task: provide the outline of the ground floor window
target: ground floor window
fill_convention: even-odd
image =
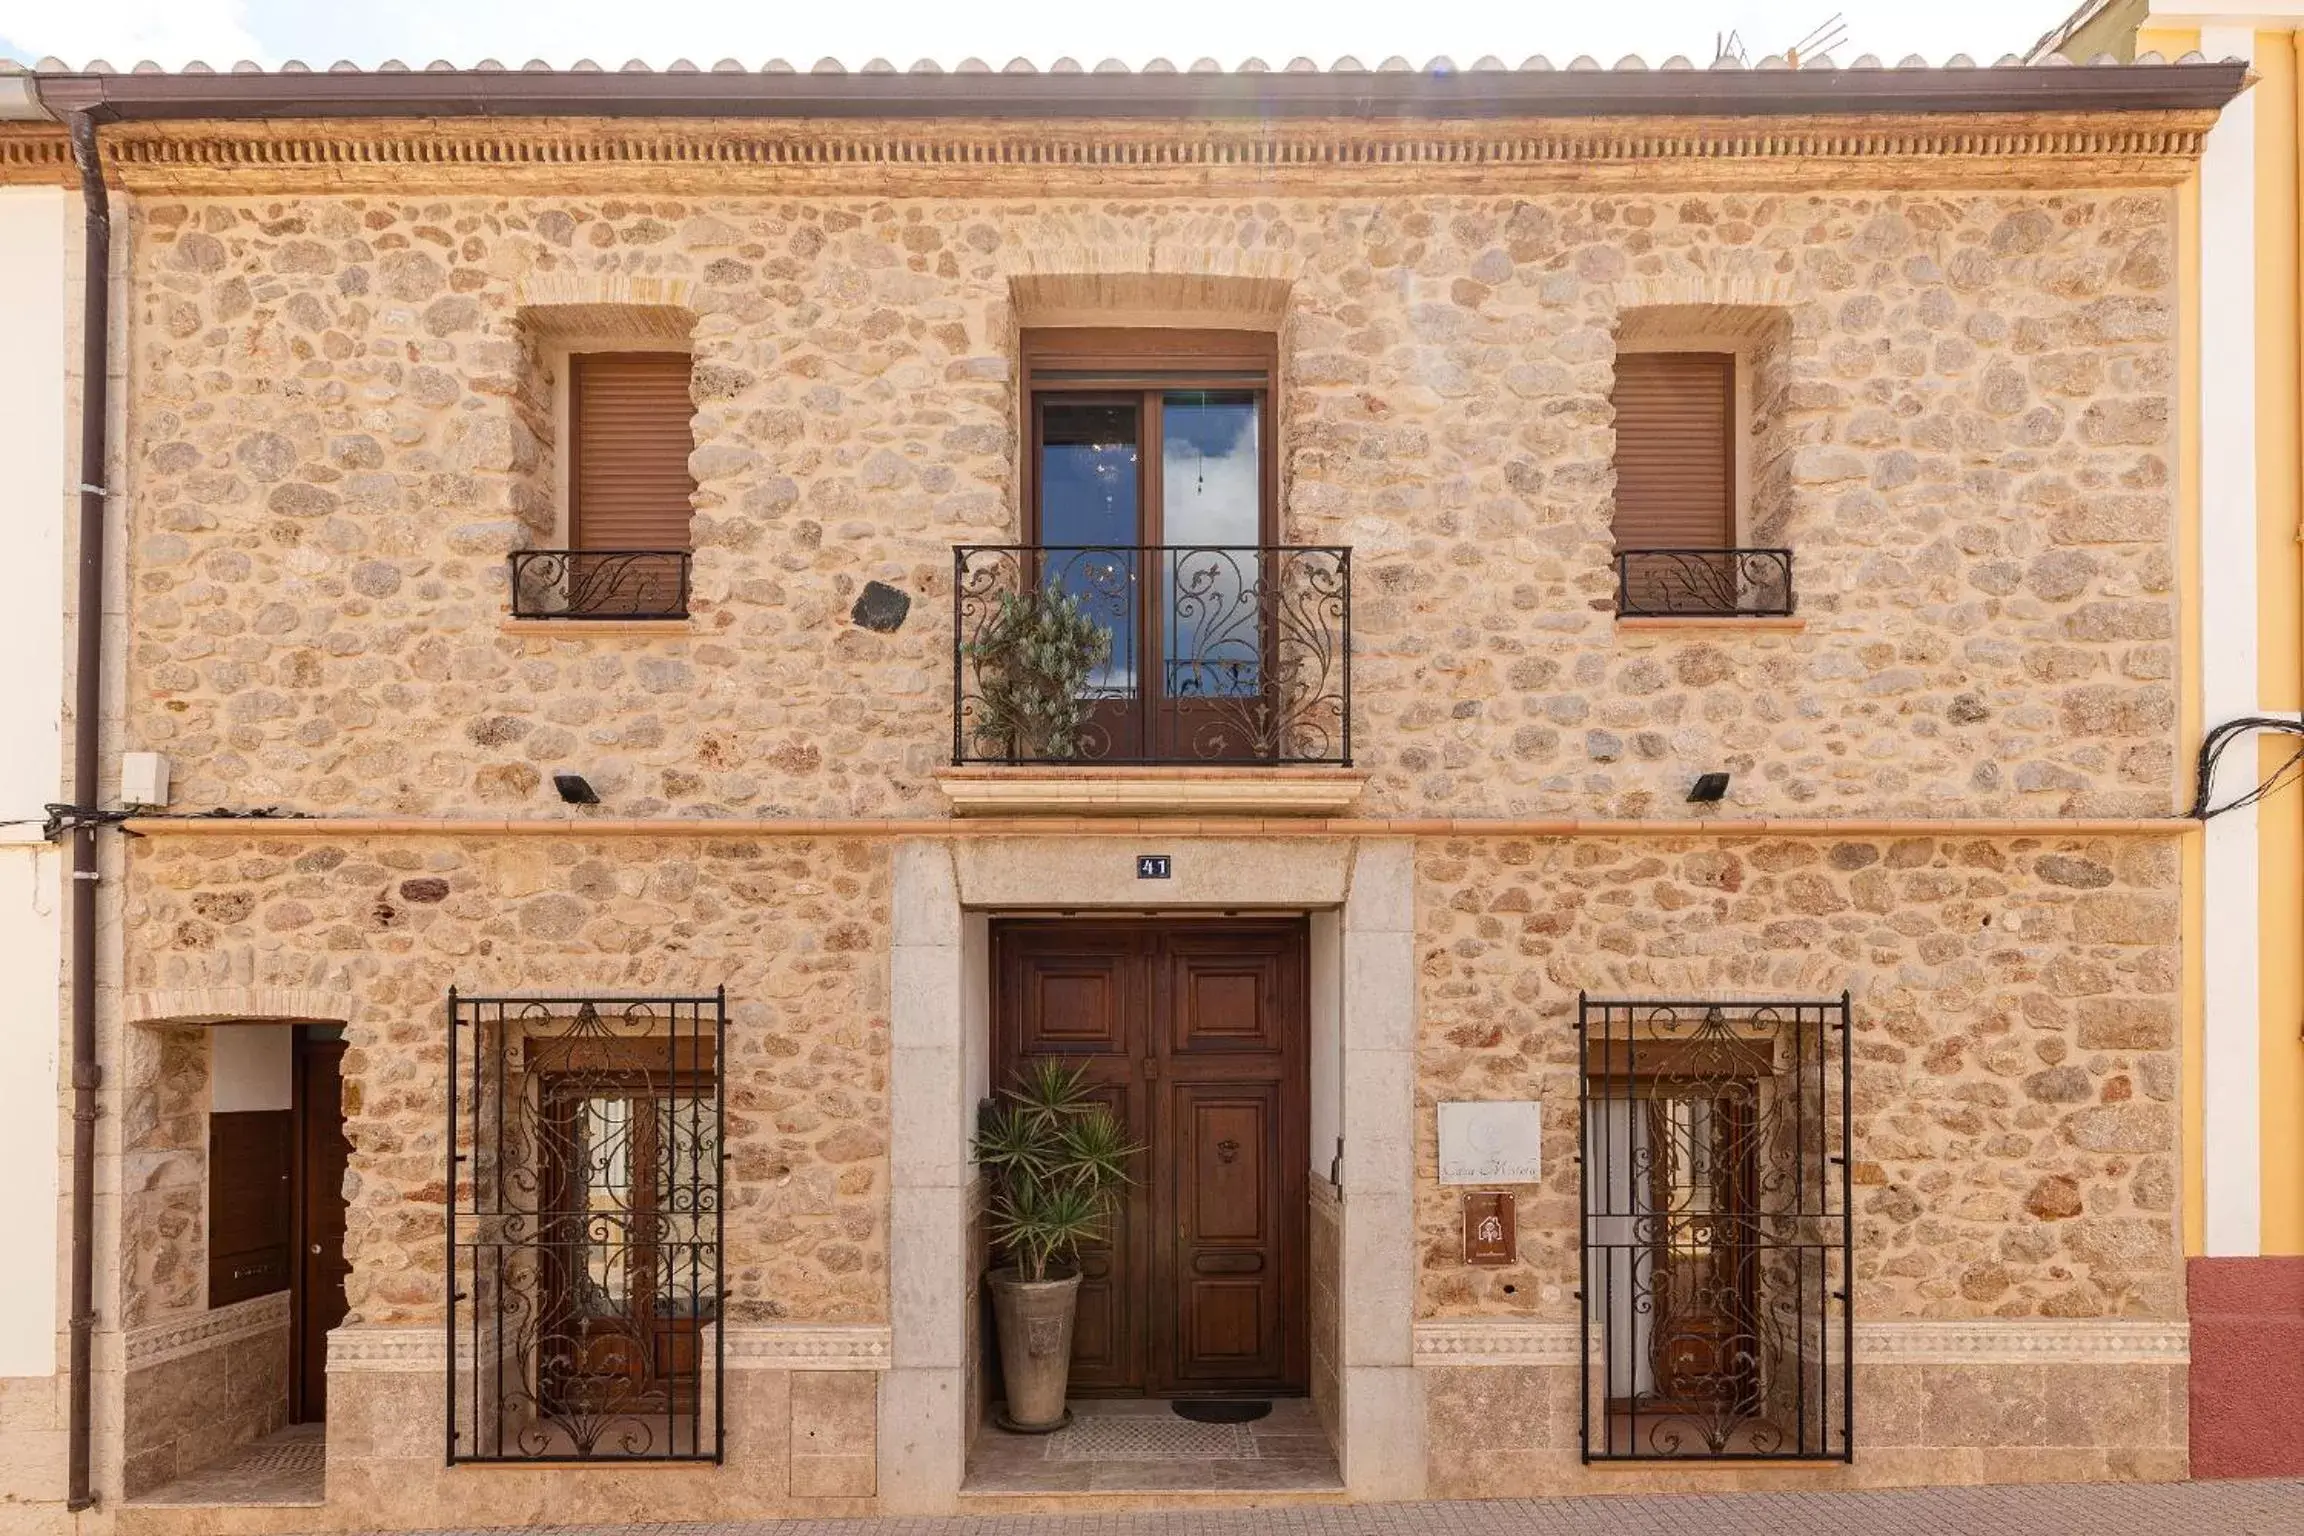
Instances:
[[[725,998],[476,998],[450,993],[449,1461],[717,1460],[721,1453],[722,1064]]]
[[[1853,1445],[1848,997],[1823,1002],[1721,1002],[1579,998],[1582,1075],[1582,1291],[1589,1352],[1582,1391],[1584,1459],[1848,1459]]]

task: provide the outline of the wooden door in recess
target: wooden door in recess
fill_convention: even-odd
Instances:
[[[1215,1396],[1297,1394],[1306,1382],[1305,1252],[1307,1135],[1305,925],[1301,919],[1231,919],[1219,921],[1010,921],[995,927],[995,1057],[1001,1083],[1023,1062],[1050,1055],[1078,1065],[1144,1149],[1109,1243],[1085,1257],[1071,1381],[1078,1396]]]
[[[345,1129],[342,1072],[345,1044],[341,1039],[320,1038],[299,1027],[296,1041],[294,1093],[295,1146],[295,1243],[292,1292],[294,1374],[292,1380],[291,1418],[300,1423],[325,1420],[327,1337],[347,1315],[345,1239],[346,1208],[343,1188],[351,1149]]]

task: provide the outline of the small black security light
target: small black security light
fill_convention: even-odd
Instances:
[[[553,781],[562,800],[568,804],[593,805],[600,803],[598,794],[582,775],[571,773],[554,773]]]
[[[1730,783],[1730,774],[1723,772],[1707,772],[1698,776],[1688,792],[1687,800],[1692,803],[1716,803],[1724,799]]]

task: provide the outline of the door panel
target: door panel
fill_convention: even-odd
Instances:
[[[1178,1386],[1282,1379],[1287,1374],[1281,1325],[1284,1242],[1276,1170],[1282,1155],[1279,1132],[1281,1084],[1195,1083],[1176,1086],[1176,1122],[1181,1130],[1174,1168],[1177,1212],[1175,1298],[1181,1322],[1171,1375]]]
[[[1247,919],[1216,922],[1008,922],[995,926],[995,1059],[1000,1082],[1031,1056],[1056,1055],[1082,1067],[1145,1150],[1108,1250],[1086,1256],[1072,1380],[1081,1395],[1284,1393],[1302,1390],[1306,1369],[1303,1275],[1306,1119],[1303,924],[1298,920]]]
[[[1030,940],[998,944],[995,1029],[1000,1083],[1010,1080],[1016,1063],[1052,1055],[1084,1070],[1094,1093],[1140,1144],[1148,1140],[1149,1117],[1131,1041],[1142,1032],[1143,979],[1133,946],[1117,946],[1061,926],[1035,925]],[[1111,1225],[1109,1242],[1084,1253],[1074,1343],[1072,1382],[1081,1392],[1133,1393],[1144,1388],[1142,1351],[1137,1342],[1143,1301],[1135,1256],[1145,1251],[1144,1214],[1131,1202]],[[1148,1174],[1142,1156],[1133,1175],[1141,1182]]]
[[[296,1043],[295,1118],[296,1124],[296,1251],[294,1255],[292,1305],[296,1367],[291,1415],[300,1423],[325,1419],[327,1336],[347,1315],[344,1182],[351,1150],[345,1129],[341,1066],[346,1048],[343,1041],[307,1038],[300,1032]]]

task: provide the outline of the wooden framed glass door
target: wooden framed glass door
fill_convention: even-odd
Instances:
[[[717,1124],[706,1089],[639,1074],[618,1078],[587,1074],[543,1085],[546,1198],[541,1220],[547,1223],[538,1395],[548,1412],[597,1414],[660,1410],[675,1383],[693,1380],[700,1368],[699,1327],[714,1315],[719,1286],[715,1253],[700,1237],[712,1214]]]
[[[1076,599],[1112,636],[1109,659],[1090,680],[1097,758],[1113,761],[1223,759],[1252,755],[1252,735],[1236,726],[1245,701],[1258,700],[1271,687],[1272,621],[1268,565],[1277,537],[1270,419],[1273,337],[1260,333],[1078,330],[1026,333],[1025,386],[1030,435],[1026,473],[1035,587],[1052,585]]]

